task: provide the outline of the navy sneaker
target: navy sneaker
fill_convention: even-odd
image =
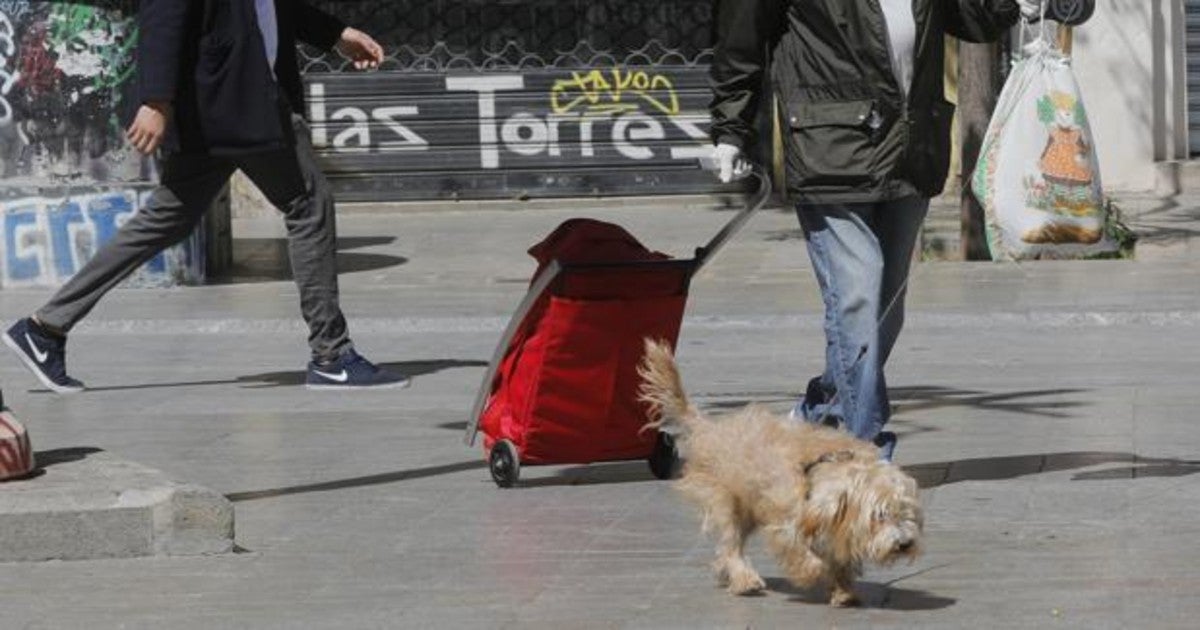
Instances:
[[[881,431],[873,440],[874,445],[878,447],[880,451],[880,457],[882,461],[888,462],[892,462],[894,452],[898,439],[895,433],[888,431]]]
[[[838,418],[830,413],[826,406],[832,401],[832,392],[828,391],[822,383],[822,377],[818,376],[813,378],[808,382],[805,394],[799,398],[788,414],[789,419],[795,421],[807,421],[816,422],[819,418],[823,425],[838,429],[839,423]]]
[[[306,388],[313,390],[378,389],[401,388],[409,386],[411,382],[407,376],[376,366],[352,349],[332,362],[325,364],[310,362],[307,369]]]
[[[84,390],[84,384],[66,375],[65,348],[66,338],[51,334],[30,318],[22,318],[7,330],[3,337],[4,343],[17,354],[21,360],[47,388],[58,393],[76,393]]]

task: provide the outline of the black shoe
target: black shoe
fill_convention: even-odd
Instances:
[[[807,385],[805,397],[806,401],[811,400],[812,402],[808,404],[810,408],[826,405],[833,401],[833,391],[826,388],[822,381],[822,377],[814,377]],[[831,415],[826,415],[822,422],[826,426],[833,428],[838,428],[840,424],[839,418]]]
[[[818,376],[811,379],[808,383],[806,388],[805,399],[810,406],[816,406],[826,403],[826,393],[822,383],[822,377]]]
[[[327,364],[309,363],[307,369],[306,388],[317,390],[374,389],[403,388],[410,385],[411,381],[407,376],[389,371],[373,364],[353,350]]]
[[[58,393],[75,393],[85,390],[83,383],[66,375],[65,356],[65,337],[52,334],[40,326],[30,318],[23,318],[10,327],[3,337],[4,343],[17,354],[22,361],[47,388]]]
[[[888,431],[882,431],[876,435],[873,441],[874,445],[878,447],[880,451],[881,460],[888,462],[892,461],[895,449],[898,439],[895,433]]]
[[[832,400],[833,392],[826,389],[822,382],[822,376],[811,378],[807,385],[805,393],[797,402],[789,413],[789,419],[817,422],[819,418],[822,425],[834,428],[838,428],[840,424],[839,418],[832,415],[821,416],[817,413],[818,409],[825,406]]]

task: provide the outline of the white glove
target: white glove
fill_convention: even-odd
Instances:
[[[1042,14],[1042,7],[1044,0],[1017,0],[1017,2],[1020,7],[1021,13],[1026,20],[1033,20],[1040,17]]]
[[[752,170],[752,165],[743,155],[741,149],[736,146],[728,144],[718,144],[714,151],[714,158],[719,168],[719,180],[723,183],[728,183],[748,177]]]

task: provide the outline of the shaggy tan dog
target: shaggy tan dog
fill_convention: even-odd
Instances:
[[[749,594],[765,589],[765,583],[743,555],[745,542],[756,530],[762,530],[770,549],[792,582],[801,587],[832,585],[831,605],[843,607],[858,604],[852,586],[865,560],[887,565],[901,558],[913,558],[919,553],[923,522],[916,481],[895,465],[880,461],[876,447],[838,430],[790,420],[754,404],[717,421],[710,420],[689,403],[668,345],[647,340],[645,357],[639,369],[643,382],[640,395],[658,418],[646,426],[676,434],[685,462],[678,488],[703,510],[705,532],[715,533],[718,539],[715,569],[719,580],[734,594]]]

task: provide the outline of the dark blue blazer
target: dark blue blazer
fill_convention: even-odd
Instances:
[[[308,5],[304,0],[275,0],[279,37],[279,45],[274,75],[268,65],[253,0],[141,0],[139,9],[138,86],[139,102],[172,101],[175,113],[164,146],[165,151],[219,155],[256,152],[289,147],[295,142],[290,120],[292,113],[305,114],[303,87],[297,62],[296,43],[302,41],[327,51],[336,44],[345,25],[337,19]]]

